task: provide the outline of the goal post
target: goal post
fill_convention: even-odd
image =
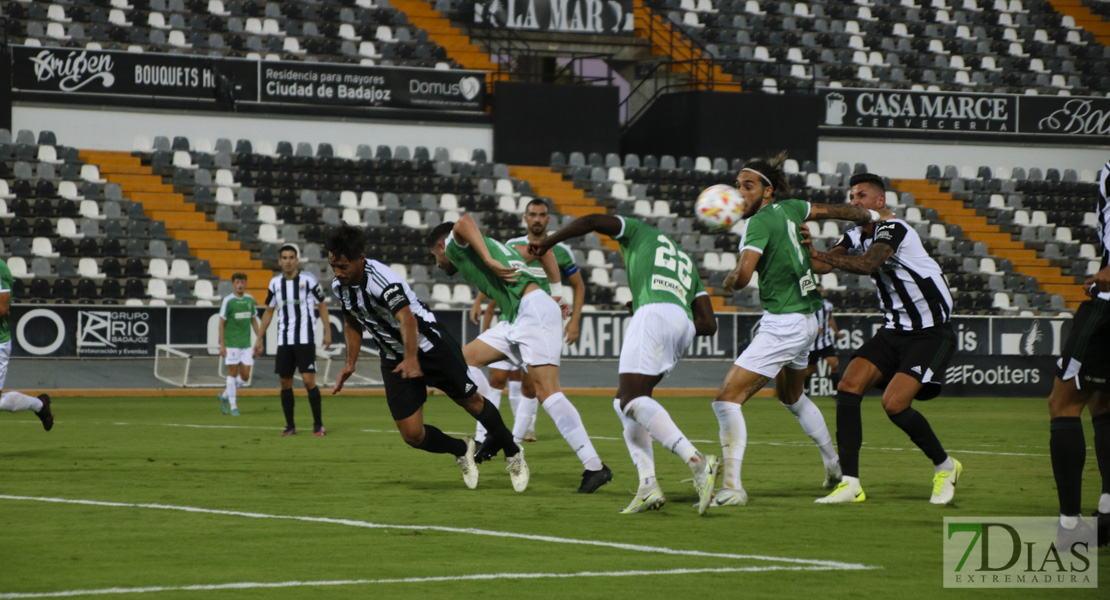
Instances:
[[[226,386],[227,366],[218,352],[218,347],[204,344],[159,344],[155,349],[154,374],[157,379],[171,386],[189,388],[222,388]],[[317,347],[316,356],[317,375],[318,385],[333,387],[346,359],[346,344],[335,344],[327,352]],[[362,346],[357,370],[344,385],[350,387],[372,387],[384,385],[380,377],[380,358],[375,350]],[[257,361],[245,385],[250,386],[258,366]],[[298,372],[296,378],[301,379]]]

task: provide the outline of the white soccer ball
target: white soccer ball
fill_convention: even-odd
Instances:
[[[699,195],[695,204],[695,218],[711,232],[720,232],[727,231],[741,219],[744,204],[743,199],[739,193],[734,187],[723,184],[717,184],[703,190]]]

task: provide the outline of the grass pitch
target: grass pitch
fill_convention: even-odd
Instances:
[[[941,399],[919,405],[952,455],[966,466],[952,506],[930,506],[932,466],[897,427],[888,422],[876,398],[865,399],[862,481],[869,500],[860,505],[816,505],[823,473],[818,453],[790,414],[772,399],[752,399],[744,409],[750,437],[742,475],[751,503],[696,515],[689,471],[675,456],[655,445],[657,472],[668,502],[661,512],[626,516],[616,514],[629,502],[638,482],[608,397],[572,396],[603,459],[616,477],[593,495],[575,495],[582,467],[545,415],[539,416],[539,442],[525,446],[533,477],[526,493],[513,493],[501,459],[482,465],[478,490],[466,490],[452,457],[422,453],[401,442],[381,397],[325,396],[326,438],[313,438],[304,390],[298,390],[298,436],[279,437],[283,422],[278,397],[243,397],[240,418],[222,416],[214,397],[57,398],[57,426],[46,434],[31,413],[0,413],[0,597],[193,598],[347,598],[356,597],[607,598],[840,598],[969,596],[1103,598],[1110,581],[1110,551],[1100,551],[1101,593],[1096,590],[955,590],[942,588],[942,518],[946,516],[1040,516],[1056,514],[1056,497],[1048,451],[1048,413],[1044,399]],[[702,451],[718,454],[717,423],[707,398],[664,398],[661,402]],[[425,407],[425,420],[449,432],[472,432],[474,421],[447,399],[435,395]],[[1099,482],[1088,418],[1084,510],[1092,511]],[[832,429],[836,410],[831,399],[816,399]]]

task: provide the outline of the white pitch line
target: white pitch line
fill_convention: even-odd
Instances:
[[[238,589],[313,587],[377,584],[422,583],[527,579],[562,579],[586,577],[628,577],[641,576],[783,571],[814,571],[833,570],[832,568],[812,566],[768,566],[764,567],[739,567],[620,571],[585,571],[569,573],[492,573],[449,576],[373,579],[269,582],[240,582],[220,584],[206,584],[182,586],[121,587],[34,593],[0,593],[0,599],[22,599],[68,597],[91,595],[126,594],[137,594],[182,591],[210,591]]]
[[[518,539],[545,542],[612,548],[622,550],[659,554],[776,562],[843,570],[865,570],[881,568],[862,564],[823,560],[740,554],[705,552],[644,545],[581,539],[470,528],[427,525],[400,525],[376,523],[359,520],[272,514],[146,503],[127,503],[77,499],[0,495],[0,500],[28,501],[124,508],[139,508],[264,519],[273,519],[332,524],[371,529],[393,529],[443,532]]]

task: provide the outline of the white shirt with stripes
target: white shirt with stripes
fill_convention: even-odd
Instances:
[[[1110,266],[1110,160],[1106,164],[1098,175],[1099,192],[1097,196],[1097,207],[1096,211],[1101,258],[1100,270]],[[1110,292],[1102,292],[1097,294],[1098,299],[1110,300]]]
[[[310,273],[300,271],[292,278],[287,278],[281,273],[273,277],[269,283],[266,305],[274,308],[277,316],[277,327],[278,345],[315,344],[315,336],[314,327],[316,319],[315,309],[317,304],[325,299],[324,293],[316,278]]]
[[[836,246],[847,248],[849,255],[862,255],[875,243],[886,244],[894,249],[894,253],[871,274],[882,307],[886,314],[885,328],[903,330],[921,330],[948,322],[954,306],[948,283],[936,261],[927,253],[917,232],[903,220],[895,218],[875,223],[874,235],[867,234],[863,226],[854,227],[843,235]]]
[[[815,351],[824,349],[834,344],[834,332],[830,327],[829,320],[832,314],[833,306],[829,300],[824,299],[821,306],[815,314],[818,324],[818,333],[809,351]]]
[[[419,348],[423,351],[431,350],[442,337],[435,315],[416,295],[408,283],[401,278],[398,273],[379,261],[366,258],[363,279],[360,284],[344,286],[335,278],[331,285],[333,294],[340,301],[344,315],[356,319],[373,338],[382,360],[401,361],[404,357],[404,343],[402,338],[400,321],[395,317],[396,313],[405,307],[409,307],[417,322]]]

